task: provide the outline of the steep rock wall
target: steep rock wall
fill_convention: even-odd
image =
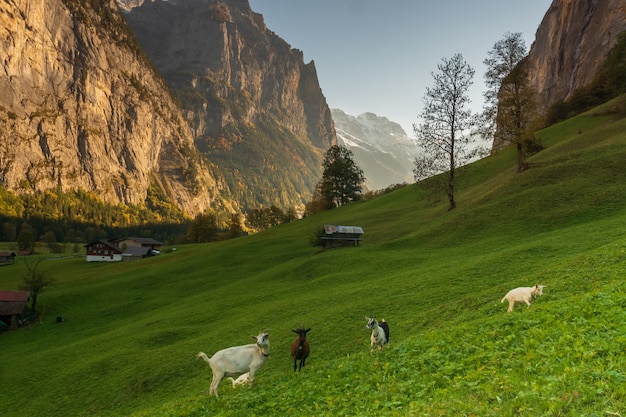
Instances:
[[[302,52],[293,48],[266,27],[262,16],[252,11],[247,0],[155,0],[134,8],[126,16],[141,45],[179,99],[192,126],[197,147],[218,166],[234,194],[248,203],[248,208],[274,204],[285,207],[301,204],[309,198],[316,182],[321,178],[321,162],[324,152],[337,142],[331,114],[319,84],[314,62],[304,64]]]
[[[577,89],[590,83],[606,58],[609,51],[615,44],[619,33],[626,29],[626,0],[554,0],[545,15],[536,33],[536,37],[528,56],[531,74],[531,84],[539,93],[541,110],[544,111],[557,101],[566,100]]]
[[[0,182],[9,189],[18,192],[29,192],[57,187],[63,190],[81,189],[94,192],[105,201],[113,203],[140,204],[145,200],[150,184],[157,184],[169,198],[190,214],[199,212],[214,204],[219,197],[216,183],[195,151],[192,133],[185,118],[168,93],[164,83],[139,52],[114,0],[102,3],[100,11],[92,9],[88,2],[69,0],[7,0],[0,3],[0,46],[2,65],[0,78]]]

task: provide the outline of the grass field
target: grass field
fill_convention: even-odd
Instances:
[[[3,416],[618,416],[626,416],[626,188],[622,182],[626,172],[626,106],[622,98],[538,133],[546,149],[528,159],[533,169],[517,174],[513,150],[502,151],[470,166],[457,197],[458,208],[448,213],[446,198],[438,200],[410,186],[379,197],[308,217],[255,235],[217,243],[179,246],[175,251],[142,261],[111,264],[87,263],[81,258],[46,260],[40,264],[58,283],[39,297],[42,320],[28,327],[0,335],[0,402]],[[250,336],[269,327],[272,355],[257,375],[255,387],[234,389],[224,381],[220,386],[220,398],[208,397],[211,369],[194,355],[201,350],[210,355],[221,348],[252,342]],[[360,225],[365,229],[362,246],[325,250],[311,245],[311,241],[324,224]],[[312,351],[303,372],[293,373],[289,347],[299,323],[312,328],[308,336]],[[544,294],[529,308],[519,306],[510,314],[500,300],[510,288],[546,284]],[[370,355],[365,317],[385,318],[391,329],[391,344],[382,352]],[[0,289],[16,289],[24,272],[23,260],[0,269]]]

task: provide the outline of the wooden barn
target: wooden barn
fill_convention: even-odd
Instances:
[[[331,248],[341,246],[357,246],[361,242],[363,233],[364,233],[362,227],[358,226],[327,225],[324,225],[324,235],[320,238],[323,240],[325,248]]]
[[[163,244],[163,243],[154,239],[150,238],[130,237],[120,239],[116,239],[112,241],[115,245],[126,250],[130,248],[140,248],[148,250],[148,256],[158,254]]]
[[[4,328],[13,329],[17,328],[21,316],[26,308],[30,293],[27,291],[0,291],[0,329]]]
[[[15,252],[1,251],[0,252],[0,265],[3,264],[9,264],[14,262],[16,256]]]

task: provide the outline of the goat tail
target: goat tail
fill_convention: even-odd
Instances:
[[[210,359],[204,352],[200,352],[195,356],[198,358],[202,358],[205,362],[210,363],[209,360]]]

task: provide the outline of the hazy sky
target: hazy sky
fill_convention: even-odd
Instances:
[[[482,110],[483,75],[486,69],[482,63],[493,46],[507,32],[521,32],[529,49],[534,40],[535,32],[553,0],[249,0],[252,10],[263,15],[267,27],[293,47],[303,51],[305,62],[314,61],[322,90],[330,108],[338,108],[355,117],[364,112],[372,112],[401,124],[408,135],[414,137],[412,124],[417,122],[422,109],[425,89],[433,85],[432,72],[437,72],[437,66],[443,58],[449,58],[459,52],[476,72],[470,94],[473,110]]]

